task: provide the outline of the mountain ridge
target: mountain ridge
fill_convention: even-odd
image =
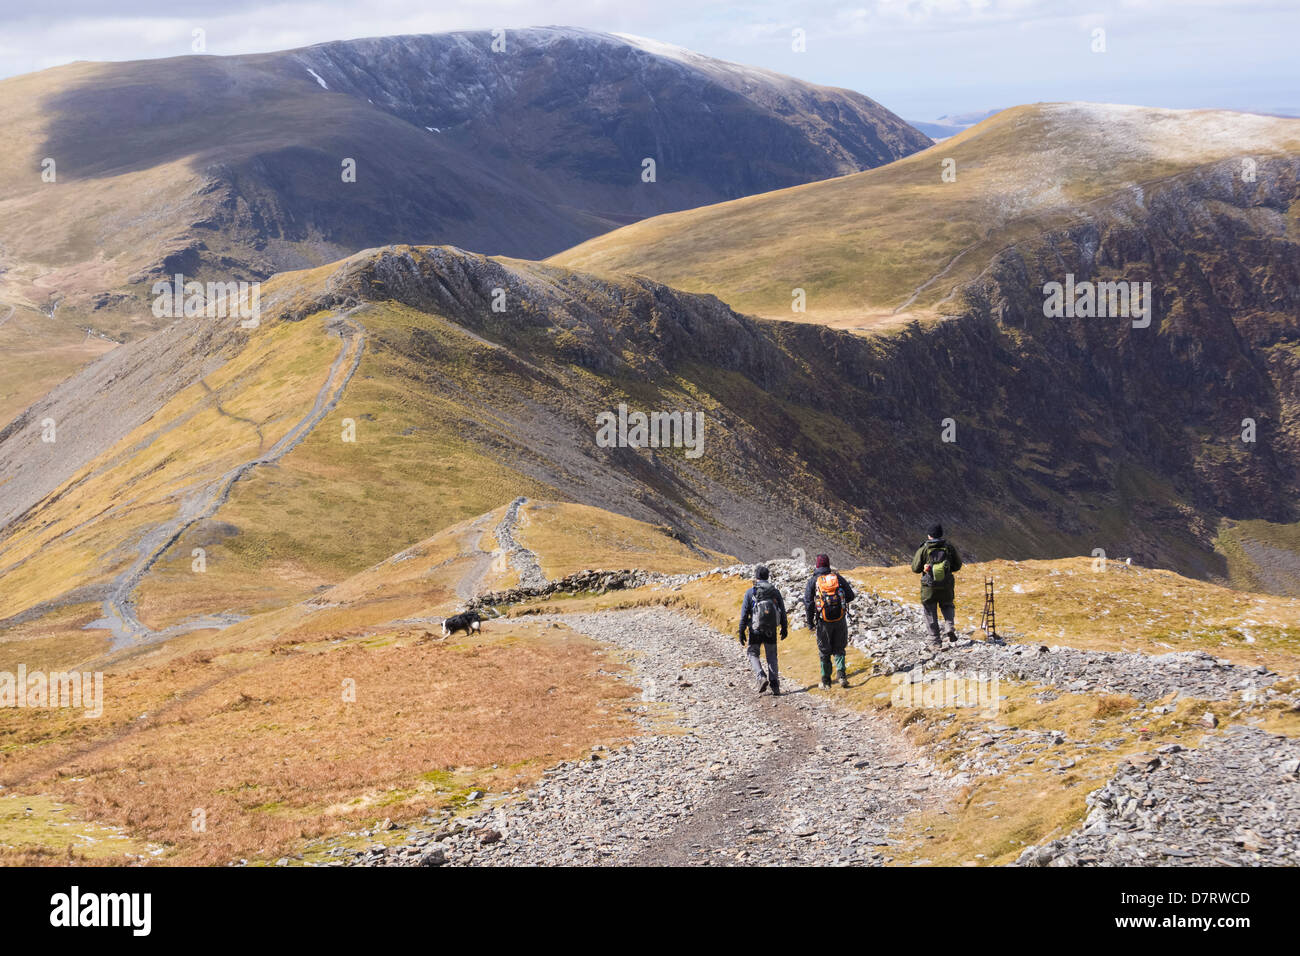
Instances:
[[[22,280],[44,262],[44,286],[63,285],[62,308],[104,313],[142,281],[179,270],[246,278],[333,261],[363,248],[394,241],[445,242],[486,252],[535,258],[641,216],[875,165],[929,144],[929,140],[866,97],[771,74],[762,87],[736,80],[737,67],[700,58],[707,71],[592,31],[530,29],[509,32],[505,53],[492,53],[487,31],[337,41],[280,53],[73,65],[0,82],[0,100],[10,100],[10,124],[23,130],[7,151],[15,172],[0,182],[0,239],[4,239],[6,284],[43,306],[54,294]],[[56,191],[70,189],[84,210],[80,243],[93,238],[102,252],[93,285],[70,268],[83,256],[48,204]],[[154,209],[120,237],[111,228],[145,191]],[[20,231],[4,207],[48,220],[41,235]],[[40,182],[40,157],[55,157],[60,185]],[[341,183],[340,161],[357,160],[356,183]],[[658,161],[656,182],[640,182],[644,156]],[[97,180],[119,183],[118,194],[100,195],[91,188]]]
[[[1214,163],[1242,163],[1300,154],[1300,122],[1219,111],[1174,111],[1106,104],[1052,103],[1014,107],[960,133],[942,145],[873,170],[649,219],[596,237],[546,261],[596,273],[637,272],[687,291],[714,293],[748,314],[822,323],[865,332],[894,330],[913,318],[929,321],[962,311],[961,289],[1006,247],[1088,217],[1094,204],[1109,205],[1123,194]],[[806,311],[792,312],[791,290],[805,290]]]
[[[1125,194],[1087,222],[1025,240],[1002,253],[964,294],[970,308],[946,322],[868,338],[812,325],[748,318],[711,295],[684,293],[644,278],[588,276],[559,266],[481,256],[449,247],[394,246],[367,251],[327,269],[278,276],[267,289],[270,335],[317,341],[313,315],[366,302],[360,320],[374,346],[338,413],[377,429],[373,463],[388,476],[381,502],[370,495],[366,522],[380,547],[390,547],[414,515],[416,481],[427,501],[462,498],[477,461],[489,461],[501,494],[572,499],[671,527],[706,548],[746,556],[814,543],[855,560],[897,561],[918,529],[942,513],[974,556],[1042,557],[1097,549],[1220,581],[1234,574],[1216,540],[1226,521],[1291,525],[1298,519],[1277,490],[1297,485],[1294,320],[1300,296],[1296,234],[1286,217],[1300,191],[1297,160],[1274,160],[1261,166],[1260,186],[1247,190],[1227,171],[1208,166],[1140,194]],[[181,539],[144,591],[171,592],[190,548],[220,545],[245,552],[242,588],[265,581],[268,555],[292,555],[320,581],[369,556],[353,529],[323,564],[297,531],[275,528],[273,514],[304,511],[293,500],[312,500],[338,519],[356,507],[351,491],[321,476],[349,474],[331,438],[337,416],[273,471],[238,484],[222,514]],[[1047,320],[1035,290],[1063,265],[1083,278],[1129,273],[1157,280],[1160,317],[1149,331],[1085,318]],[[701,460],[594,444],[592,419],[621,402],[646,409],[698,409],[708,416],[707,450]],[[60,552],[84,492],[51,494],[49,460],[21,521],[6,528],[0,563],[10,573],[45,561],[73,567],[84,559]],[[36,425],[44,415],[75,421],[76,389],[64,389],[4,434],[0,450],[7,471],[43,467]],[[221,613],[231,591],[202,597],[186,582],[187,607]],[[1063,432],[1051,405],[1025,398],[1056,394],[1080,426]],[[58,590],[6,602],[1,618],[59,598]],[[1259,417],[1261,445],[1241,446],[1237,421]],[[241,363],[270,361],[269,338],[248,353]],[[943,442],[939,413],[955,422],[957,442]],[[120,541],[125,532],[109,522],[96,533]],[[158,340],[204,332],[179,325]],[[446,460],[445,473],[433,478],[426,463]],[[499,289],[509,304],[503,314],[493,307]],[[184,403],[171,416],[194,415]]]

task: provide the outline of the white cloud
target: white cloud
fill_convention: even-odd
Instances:
[[[417,0],[109,0],[116,16],[105,15],[105,0],[57,0],[40,15],[12,4],[0,8],[0,77],[82,59],[117,60],[190,54],[191,30],[202,26],[210,55],[265,52],[354,37],[553,24],[629,33],[824,83],[858,89],[912,118],[1045,99],[1105,99],[1171,106],[1300,107],[1300,71],[1295,67],[1294,37],[1300,34],[1300,3],[1290,0],[776,0],[736,3],[713,0],[657,0],[643,5],[620,0],[486,0],[434,5]],[[1104,60],[1087,57],[1086,33],[1099,24],[1107,27],[1109,52]],[[808,53],[791,52],[791,30],[806,31]]]

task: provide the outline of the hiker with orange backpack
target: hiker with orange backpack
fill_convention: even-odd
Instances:
[[[846,578],[831,569],[828,555],[817,555],[815,572],[806,584],[804,595],[805,612],[809,629],[815,631],[821,666],[821,689],[831,688],[832,658],[840,687],[849,687],[845,658],[848,640],[847,607],[855,598],[854,591]]]

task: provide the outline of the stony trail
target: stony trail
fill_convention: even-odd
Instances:
[[[104,617],[92,623],[91,627],[106,628],[112,633],[112,649],[116,650],[143,641],[158,640],[193,629],[228,626],[238,619],[219,615],[206,617],[157,632],[144,625],[135,614],[133,592],[151,567],[189,527],[215,513],[227,499],[234,484],[256,467],[276,462],[299,445],[338,403],[357,369],[365,348],[365,330],[349,313],[336,313],[327,323],[330,334],[340,337],[341,347],[311,409],[266,452],[227,471],[216,479],[189,489],[173,518],[145,532],[136,549],[136,560],[113,581],[103,604]]]
[[[487,513],[474,520],[460,537],[461,552],[471,557],[471,564],[457,582],[455,588],[457,595],[462,601],[469,600],[482,590],[483,583],[499,553],[480,550],[478,540],[489,530],[487,524],[491,513]]]
[[[534,552],[521,545],[514,536],[519,523],[519,509],[529,500],[522,496],[513,500],[507,507],[500,521],[491,530],[497,542],[497,548],[490,552],[481,550],[477,544],[482,535],[490,529],[486,526],[492,512],[486,513],[473,521],[460,538],[462,552],[472,558],[471,564],[457,582],[456,593],[462,602],[470,602],[481,594],[489,571],[505,569],[502,563],[519,571],[521,587],[542,587],[548,583]]]
[[[781,699],[758,695],[736,639],[660,607],[594,614],[535,618],[568,627],[620,649],[629,667],[625,678],[643,691],[637,714],[643,733],[626,746],[551,768],[537,785],[521,793],[486,796],[469,817],[438,810],[404,835],[402,844],[330,851],[336,862],[352,865],[483,865],[882,864],[896,862],[892,840],[916,813],[948,806],[974,776],[1008,770],[985,744],[1007,743],[1009,759],[1024,757],[1031,732],[992,724],[948,777],[886,717],[852,711],[834,701],[836,696],[785,682]],[[1295,864],[1300,849],[1291,835],[1300,831],[1300,755],[1289,738],[1235,728],[1192,751],[1162,746],[1159,757],[1121,763],[1108,785],[1087,798],[1093,813],[1080,830],[1023,853],[1020,865]],[[921,680],[934,673],[989,673],[1037,683],[1042,701],[1064,690],[1130,694],[1148,703],[1171,692],[1214,700],[1279,695],[1270,688],[1281,675],[1193,652],[1147,655],[961,639],[938,650],[928,645],[918,609],[860,589],[849,628],[854,642],[873,659],[871,671]],[[482,608],[560,593],[646,586],[671,590],[704,575],[748,576],[748,565],[682,575],[588,571],[538,587],[523,586],[477,599]],[[795,620],[806,568],[784,560],[768,562]],[[1043,732],[1029,742],[1060,744],[1066,735]],[[801,627],[781,647],[811,638]],[[1283,691],[1293,710],[1300,710],[1300,695]],[[1233,826],[1223,826],[1225,806],[1232,809]]]
[[[498,546],[512,567],[519,572],[521,587],[541,587],[547,584],[548,580],[541,568],[536,554],[521,544],[515,537],[515,532],[519,525],[519,510],[529,500],[522,496],[513,500],[507,508],[502,520],[495,530]]]
[[[781,698],[757,695],[742,649],[735,638],[661,608],[540,619],[563,625],[622,650],[632,672],[627,678],[643,690],[638,719],[647,733],[623,747],[551,769],[536,787],[453,823],[452,830],[411,830],[405,846],[388,848],[379,859],[361,852],[350,863],[414,864],[428,852],[454,865],[884,864],[892,858],[890,834],[911,814],[943,805],[957,790],[889,720],[850,711],[820,693],[786,680]]]

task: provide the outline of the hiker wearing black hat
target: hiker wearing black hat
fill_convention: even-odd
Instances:
[[[777,661],[777,629],[783,641],[788,633],[788,622],[784,600],[778,588],[769,581],[770,573],[766,566],[758,565],[755,569],[753,586],[746,591],[742,605],[739,627],[739,638],[742,645],[746,644],[748,638],[747,656],[758,683],[757,688],[760,694],[770,687],[773,696],[780,696],[779,675]],[[766,673],[759,658],[760,644],[764,648],[767,664]]]
[[[956,641],[955,620],[955,573],[961,569],[962,562],[956,548],[945,540],[942,525],[936,524],[929,529],[927,541],[917,550],[912,563],[913,572],[921,575],[921,602],[932,642],[941,646],[945,638]],[[938,614],[941,610],[945,621],[944,633],[941,637]]]
[[[847,607],[855,598],[854,591],[846,578],[831,569],[828,556],[823,554],[816,557],[816,570],[805,586],[804,599],[805,612],[809,629],[815,632],[821,667],[821,689],[830,689],[833,663],[840,686],[845,688],[849,686],[846,667],[846,653],[848,640]]]

